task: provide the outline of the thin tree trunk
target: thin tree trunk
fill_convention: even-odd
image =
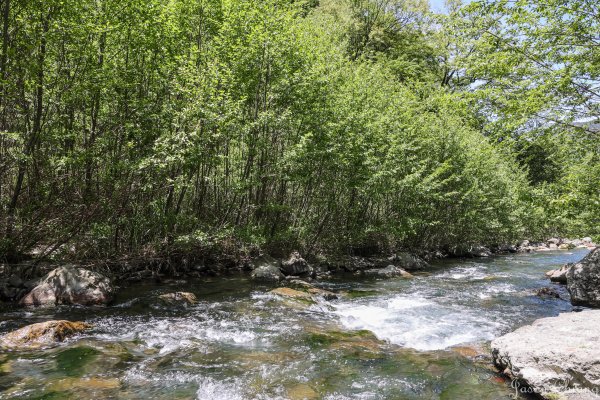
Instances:
[[[98,134],[98,119],[100,104],[101,90],[98,86],[95,91],[93,100],[92,109],[90,133],[88,144],[88,152],[93,153],[93,147]],[[85,192],[87,197],[91,194],[93,167],[93,163],[90,157],[89,153],[86,163],[85,180]],[[99,45],[98,68],[99,73],[101,74],[104,61],[104,56],[106,40],[106,31],[101,34]]]
[[[4,0],[2,38],[2,52],[0,60],[0,79],[1,83],[0,100],[0,112],[2,113],[0,130],[4,131],[7,130],[6,121],[6,111],[4,102],[6,98],[6,89],[8,49],[8,40],[10,5],[10,0]]]
[[[37,67],[34,120],[33,124],[33,128],[23,151],[24,156],[19,163],[17,178],[11,199],[8,205],[7,212],[7,237],[11,236],[14,223],[14,216],[18,200],[22,190],[28,159],[32,153],[41,131],[41,127],[43,111],[44,81],[44,66],[47,42],[46,35],[49,29],[49,15],[42,17],[42,32],[37,60]]]

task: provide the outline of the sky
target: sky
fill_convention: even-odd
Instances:
[[[444,2],[446,2],[443,0],[429,0],[432,11],[439,12],[445,12]]]
[[[437,12],[446,12],[445,5],[445,0],[429,0],[431,10]],[[471,2],[471,0],[463,0],[463,4],[465,4]]]

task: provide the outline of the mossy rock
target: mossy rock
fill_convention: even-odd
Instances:
[[[291,400],[309,400],[318,399],[319,395],[310,385],[303,383],[299,383],[295,385],[287,388],[287,397]]]
[[[277,295],[282,297],[296,299],[313,300],[310,294],[306,292],[298,290],[285,287],[281,287],[271,290],[269,293]]]
[[[68,338],[79,332],[81,332],[92,327],[91,325],[83,322],[74,322],[62,320],[50,321],[29,325],[7,334],[0,338],[0,347],[16,350],[28,350],[51,346]]]
[[[0,375],[7,374],[12,372],[12,368],[11,361],[9,360],[5,357],[0,356]]]
[[[313,298],[309,293],[285,287],[281,287],[272,290],[268,293],[276,295],[284,299],[286,305],[295,308],[304,308],[308,306],[316,304],[315,300]]]
[[[60,392],[77,390],[90,391],[94,392],[118,389],[120,386],[120,381],[116,378],[94,377],[87,377],[77,378],[70,377],[52,381],[47,388],[54,392]]]
[[[305,340],[308,345],[314,348],[328,348],[334,350],[339,350],[348,353],[357,354],[361,355],[366,353],[377,354],[382,352],[382,349],[386,342],[379,340],[371,331],[365,330],[359,330],[355,331],[339,331],[309,332]]]
[[[85,373],[85,366],[89,363],[96,359],[97,356],[101,354],[101,352],[91,347],[83,346],[79,346],[64,350],[57,354],[55,358],[56,363],[59,370],[68,376],[80,376]]]

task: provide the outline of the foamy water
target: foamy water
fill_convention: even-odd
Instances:
[[[346,328],[371,330],[379,338],[401,346],[421,350],[439,350],[466,343],[488,341],[508,330],[523,317],[522,310],[531,301],[532,306],[539,307],[539,302],[532,298],[532,291],[527,288],[542,279],[541,271],[522,269],[515,274],[507,272],[503,263],[480,264],[474,260],[467,264],[439,271],[430,276],[415,278],[412,282],[399,284],[398,289],[401,293],[371,298],[364,298],[337,304],[335,314]],[[564,304],[558,303],[558,309],[562,306],[569,307],[564,299]],[[523,277],[530,281],[522,281]]]
[[[391,343],[420,350],[433,350],[444,349],[458,344],[492,339],[495,333],[502,325],[491,319],[487,319],[472,310],[452,306],[425,299],[417,299],[400,296],[363,302],[367,304],[342,304],[335,310],[343,325],[349,329],[365,329],[374,332],[378,338],[386,340]]]

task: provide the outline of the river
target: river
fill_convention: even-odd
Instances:
[[[25,310],[4,305],[0,310],[0,334],[27,324],[52,319],[82,320],[93,324],[93,329],[54,348],[27,352],[0,352],[0,399],[224,399],[512,399],[511,385],[493,369],[488,353],[490,340],[538,318],[572,310],[564,287],[553,285],[562,297],[541,298],[533,291],[550,284],[544,276],[545,271],[582,258],[588,250],[574,250],[500,256],[485,259],[443,260],[411,279],[380,279],[338,275],[319,283],[320,287],[344,294],[339,300],[310,302],[286,299],[267,293],[270,288],[252,282],[245,276],[216,277],[193,281],[138,285],[123,289],[110,307],[97,308],[61,306],[54,309]],[[158,295],[173,291],[192,291],[200,301],[196,305],[184,307],[168,306],[158,301]]]

